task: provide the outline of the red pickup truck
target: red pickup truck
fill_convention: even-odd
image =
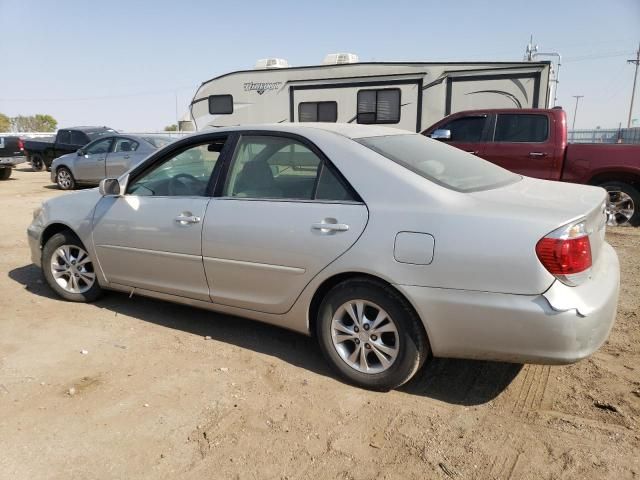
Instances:
[[[492,162],[516,173],[536,178],[602,186],[609,191],[608,213],[610,225],[630,224],[636,226],[640,225],[640,145],[604,144],[567,144],[566,113],[560,108],[549,109],[499,109],[464,111],[450,115],[425,130],[422,134],[442,141]]]

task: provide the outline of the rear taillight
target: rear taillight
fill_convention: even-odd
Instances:
[[[555,230],[540,240],[536,246],[536,253],[540,261],[547,270],[559,280],[569,286],[575,286],[580,284],[589,276],[592,264],[591,248],[589,238],[584,221],[579,221]]]
[[[22,139],[18,139],[18,147],[20,151],[23,151],[24,149],[24,143]]]

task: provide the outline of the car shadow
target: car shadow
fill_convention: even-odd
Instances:
[[[111,292],[93,304],[98,308],[107,309],[119,315],[126,315],[147,322],[205,337],[278,358],[297,367],[328,377],[336,377],[325,361],[316,342],[313,338],[277,327],[250,320],[140,296],[132,298],[123,293]],[[492,400],[505,390],[521,369],[522,365],[505,363],[437,358],[430,361],[410,382],[398,389],[407,394],[431,398],[451,404],[470,406],[483,404]],[[39,268],[32,264],[11,270],[8,274],[10,278],[34,294],[51,299],[59,298],[46,284]]]

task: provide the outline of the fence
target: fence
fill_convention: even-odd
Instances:
[[[568,141],[571,143],[606,143],[610,144],[614,143],[633,144],[640,144],[640,127],[636,127],[632,128],[603,129],[581,130],[568,131]]]

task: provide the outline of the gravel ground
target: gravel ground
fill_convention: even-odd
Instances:
[[[31,172],[25,167],[15,170],[13,179],[0,183],[0,203],[4,214],[0,220],[0,467],[0,479],[115,478],[359,479],[490,478],[590,478],[631,479],[640,476],[640,308],[640,229],[620,228],[608,231],[608,240],[616,249],[621,259],[622,287],[617,321],[608,342],[593,357],[572,366],[557,367],[436,359],[411,384],[390,393],[374,393],[345,385],[329,371],[312,339],[250,321],[148,299],[112,293],[93,305],[61,302],[43,282],[39,270],[30,264],[25,232],[33,209],[43,200],[62,193],[49,183],[47,172]]]

